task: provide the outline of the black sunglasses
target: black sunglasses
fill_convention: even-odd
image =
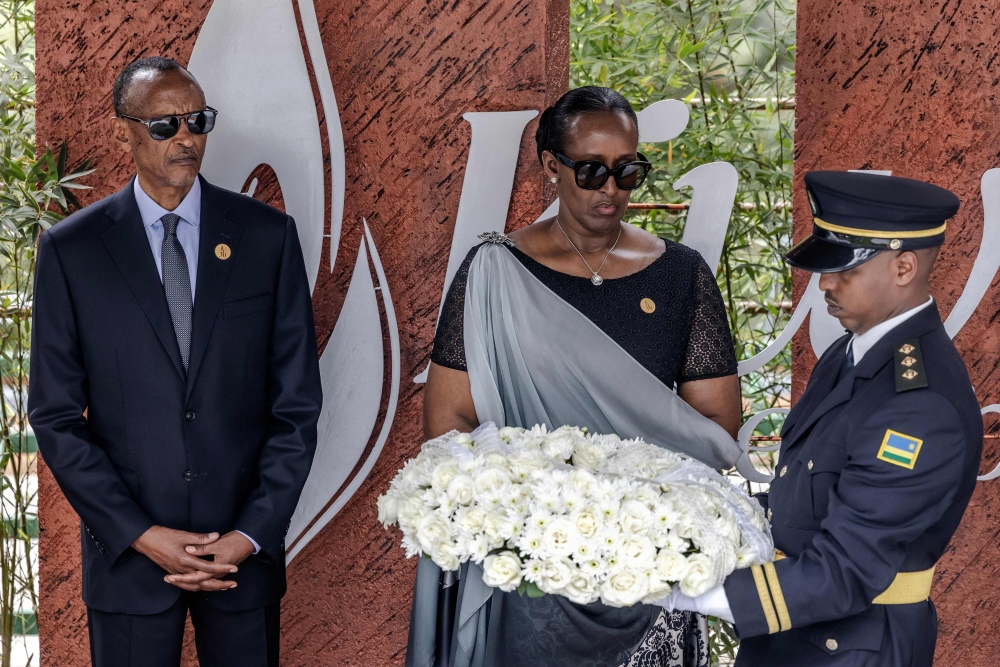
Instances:
[[[617,187],[622,190],[632,190],[640,186],[651,168],[651,164],[642,153],[637,153],[640,160],[619,165],[613,169],[599,161],[575,161],[557,152],[552,153],[560,163],[574,170],[575,174],[576,185],[582,189],[591,190],[601,189],[610,177],[614,176]]]
[[[218,111],[207,106],[204,110],[196,111],[183,114],[163,116],[146,120],[122,114],[120,117],[126,119],[146,125],[152,140],[161,141],[174,137],[179,130],[182,122],[186,123],[189,131],[193,134],[206,134],[213,131]]]

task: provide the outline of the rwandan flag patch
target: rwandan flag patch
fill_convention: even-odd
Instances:
[[[887,430],[878,453],[877,458],[883,461],[912,470],[922,445],[922,440],[891,430]]]

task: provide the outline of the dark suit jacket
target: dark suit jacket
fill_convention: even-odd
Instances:
[[[218,608],[236,611],[270,604],[284,595],[284,536],[314,456],[322,398],[310,291],[293,219],[251,198],[212,186],[203,180],[200,240],[189,372],[185,377],[166,299],[131,186],[72,215],[40,236],[35,287],[28,414],[43,458],[82,521],[83,597],[88,606],[107,612],[147,614],[165,610],[176,601],[182,590],[164,582],[165,571],[129,546],[152,525],[197,532],[241,530],[260,544],[261,552],[240,564],[235,590],[206,594]],[[224,242],[233,252],[225,261],[216,257],[215,248]]]
[[[763,567],[736,570],[724,584],[742,642],[737,663],[739,667],[797,667],[801,665],[908,667],[931,664],[937,630],[936,611],[929,600],[908,604],[872,604],[900,573],[924,571],[934,566],[947,548],[975,488],[983,439],[983,420],[965,365],[943,327],[936,305],[931,305],[891,330],[868,351],[852,372],[838,379],[850,335],[834,343],[816,365],[806,390],[784,422],[776,476],[763,502],[768,510],[775,546],[788,557]],[[885,450],[883,442],[903,451],[902,457]]]

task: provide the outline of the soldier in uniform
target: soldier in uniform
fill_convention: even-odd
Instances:
[[[946,221],[958,211],[959,200],[947,190],[917,181],[868,173],[814,172],[804,177],[815,221],[812,234],[784,257],[793,266],[819,273],[829,310],[848,331],[818,360],[806,390],[784,422],[779,459],[769,493],[759,496],[770,521],[777,552],[774,562],[736,571],[720,587],[695,599],[680,597],[673,606],[733,620],[741,640],[738,667],[825,665],[906,667],[932,664],[937,632],[936,609],[929,598],[935,565],[957,528],[975,486],[983,439],[983,421],[967,370],[945,330],[934,300],[929,296],[928,277],[944,236]]]

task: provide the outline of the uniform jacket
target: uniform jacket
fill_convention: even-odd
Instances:
[[[931,665],[938,623],[931,601],[901,605],[873,604],[873,600],[888,588],[898,573],[925,571],[936,564],[958,526],[976,483],[983,438],[982,415],[964,364],[943,327],[936,305],[931,305],[887,333],[844,378],[837,378],[851,336],[840,338],[818,361],[804,394],[785,420],[775,479],[763,501],[770,517],[775,545],[787,558],[762,566],[738,571],[727,579],[725,586],[741,640],[739,666],[826,665]]]
[[[88,606],[107,612],[147,614],[166,610],[183,591],[163,581],[166,572],[129,546],[152,525],[197,532],[240,530],[254,539],[262,550],[239,565],[236,590],[205,594],[218,609],[242,610],[271,604],[284,594],[284,535],[309,470],[316,445],[316,425],[322,402],[310,291],[293,219],[250,198],[202,182],[200,244],[189,369],[185,376],[169,309],[130,183],[125,189],[70,216],[40,236],[35,287],[29,414],[42,457],[82,521],[83,598]],[[215,251],[221,243],[230,247],[231,255]]]

